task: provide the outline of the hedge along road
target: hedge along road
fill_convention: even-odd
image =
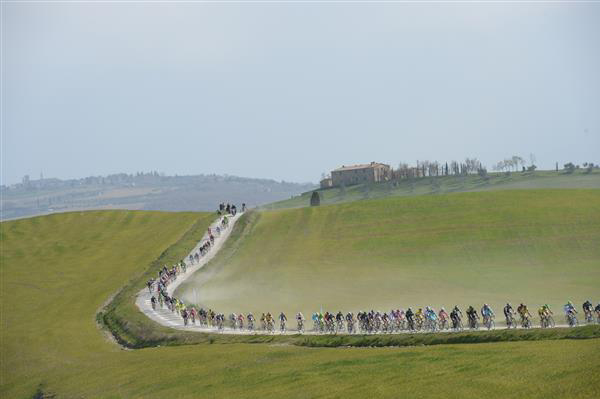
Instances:
[[[270,335],[274,333],[263,331],[256,328],[253,331],[234,329],[225,326],[221,332],[214,327],[202,327],[190,321],[186,327],[184,324],[183,319],[177,312],[173,312],[166,307],[157,306],[156,310],[152,309],[151,298],[154,293],[150,293],[147,288],[140,290],[136,298],[136,304],[140,310],[148,317],[161,325],[179,330],[200,332],[207,333],[214,333],[244,335],[254,335],[259,334]],[[177,287],[189,277],[206,265],[209,261],[213,259],[226,242],[236,223],[243,214],[238,212],[235,216],[228,216],[229,224],[227,228],[221,230],[221,234],[214,238],[214,243],[206,254],[200,258],[198,263],[193,264],[189,262],[189,255],[184,260],[186,267],[186,272],[178,275],[176,280],[172,282],[166,287],[167,295],[172,296]],[[287,323],[290,328],[284,333],[293,335],[298,333],[295,329],[295,315],[287,315],[290,316]],[[189,254],[190,255],[197,253],[201,245],[209,238],[206,232],[203,237]],[[404,331],[400,332],[394,332],[394,334],[405,334],[431,332],[429,331]],[[211,230],[215,231],[217,226],[220,225],[221,217],[211,224]],[[329,333],[320,333],[311,331],[307,331],[303,334],[316,335],[329,335]],[[507,327],[494,326],[491,330],[502,329]],[[565,324],[556,324],[556,327],[569,327]],[[480,325],[480,331],[486,331],[488,329]],[[443,330],[437,332],[455,332],[452,330]],[[276,327],[275,334],[282,334]],[[310,320],[305,320],[305,329],[307,326]],[[390,333],[379,333],[388,335]],[[465,331],[471,331],[466,328]]]

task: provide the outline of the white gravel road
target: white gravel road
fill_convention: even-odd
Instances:
[[[151,319],[164,326],[180,330],[203,332],[220,332],[215,328],[204,328],[190,322],[188,326],[184,326],[183,319],[174,312],[171,312],[166,306],[161,309],[158,304],[156,311],[152,309],[151,302],[151,295],[146,287],[137,293],[136,304],[142,313]],[[234,216],[229,218],[229,227],[221,232],[221,235],[215,238],[214,244],[208,253],[195,264],[190,264],[187,256],[185,260],[187,267],[187,272],[179,275],[175,281],[168,285],[167,290],[168,295],[172,296],[175,289],[195,272],[200,269],[215,257],[228,238],[235,224],[243,213],[239,213]],[[269,334],[262,331],[245,331],[236,330],[226,327],[219,333],[230,334],[250,335],[255,334]],[[290,320],[287,325],[295,330],[288,330],[284,334],[297,334],[295,320]],[[201,244],[208,239],[206,233],[202,239],[190,253],[192,254],[197,252]],[[221,219],[221,217],[210,226],[214,232]],[[304,325],[308,329],[311,322],[307,320]],[[312,335],[317,333],[307,331],[304,334]],[[502,325],[493,329],[506,329]],[[558,325],[557,323],[556,327],[567,327],[567,325]],[[274,334],[281,334],[278,328]],[[484,327],[478,331],[488,331]],[[259,323],[257,319],[255,326]],[[445,332],[453,332],[449,330]]]

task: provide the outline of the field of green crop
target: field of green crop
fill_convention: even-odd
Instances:
[[[484,395],[491,398],[548,397],[594,398],[600,395],[598,379],[600,339],[449,345],[400,348],[306,348],[279,343],[231,344],[222,339],[196,345],[166,346],[133,350],[122,350],[96,324],[96,315],[102,304],[131,279],[138,280],[157,259],[168,261],[194,241],[190,233],[202,232],[214,216],[206,214],[115,211],[100,211],[59,214],[1,223],[1,260],[0,398],[54,397],[58,398],[241,397],[249,398],[362,397],[453,397],[474,398]]]
[[[393,196],[411,196],[444,194],[458,192],[527,189],[565,189],[600,188],[600,170],[593,170],[590,174],[583,171],[576,171],[571,174],[567,174],[562,171],[548,171],[501,173],[490,173],[486,179],[477,175],[430,177],[415,179],[404,179],[397,182],[388,182],[366,185],[356,185],[343,188],[332,188],[318,191],[321,198],[321,204],[336,204],[361,200],[381,198]],[[264,209],[279,209],[305,207],[309,206],[312,191],[286,200],[273,203],[262,207]]]
[[[436,196],[398,197],[309,208],[260,212],[252,215],[255,221],[248,224],[251,231],[230,256],[221,257],[180,286],[176,294],[199,304],[226,312],[284,312],[291,314],[301,310],[305,315],[321,309],[333,311],[384,310],[431,305],[437,308],[444,307],[491,304],[499,314],[506,301],[527,303],[533,311],[546,302],[559,313],[558,321],[562,322],[561,305],[570,300],[580,303],[587,299],[597,302],[600,279],[600,190],[518,190],[510,191],[460,193]]]

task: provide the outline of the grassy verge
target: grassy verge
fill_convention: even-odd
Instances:
[[[361,347],[411,346],[430,345],[486,343],[498,342],[530,341],[572,339],[587,339],[600,338],[600,325],[592,325],[575,328],[566,328],[519,330],[501,330],[449,333],[396,334],[388,335],[348,335],[326,336],[307,336],[295,344],[311,347],[342,347],[346,346]]]
[[[142,289],[150,278],[156,277],[156,272],[165,265],[171,265],[187,256],[204,234],[215,215],[208,215],[198,219],[178,240],[161,253],[159,257],[150,264],[146,271],[132,278],[96,316],[98,322],[107,328],[121,345],[131,348],[137,348],[160,345],[165,345],[178,338],[182,339],[186,337],[178,337],[167,333],[173,329],[165,329],[142,314],[135,304],[136,295]]]

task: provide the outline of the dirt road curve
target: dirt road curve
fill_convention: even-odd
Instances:
[[[161,325],[181,330],[204,332],[218,332],[216,328],[204,328],[190,322],[188,326],[184,326],[183,319],[175,312],[171,312],[166,306],[161,309],[158,305],[156,311],[152,309],[150,298],[152,296],[145,287],[138,294],[136,300],[136,304],[140,310],[147,316]],[[215,241],[210,251],[195,264],[190,264],[186,256],[187,272],[179,275],[176,281],[172,282],[167,288],[168,295],[171,296],[177,287],[190,276],[209,262],[219,251],[229,236],[237,220],[241,217],[241,212],[235,216],[229,218],[229,228],[223,231],[220,236],[215,237]],[[259,331],[236,330],[226,327],[219,333],[230,334],[268,334],[267,332]],[[284,334],[297,334],[295,320],[288,321],[288,329]],[[190,253],[196,253],[200,245],[208,238],[206,234]],[[214,231],[220,219],[212,223],[211,227]],[[311,322],[308,319],[305,323],[305,328],[309,330]],[[506,329],[502,325],[493,329]],[[275,334],[282,334],[277,327]],[[567,327],[567,325],[558,325],[557,323],[556,327]],[[316,333],[308,331],[304,334],[316,334]],[[258,319],[255,323],[255,327],[258,327]],[[488,331],[484,328],[480,328],[480,331]],[[292,320],[293,315],[289,315]],[[448,330],[443,332],[452,332]]]

